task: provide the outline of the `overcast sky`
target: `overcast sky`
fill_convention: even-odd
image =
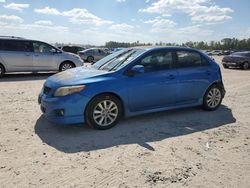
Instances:
[[[57,42],[101,45],[110,40],[115,41],[133,42],[138,40],[141,42],[158,42],[158,41],[179,43],[189,41],[203,41],[219,40],[226,37],[250,38],[250,0],[21,0],[0,0],[0,35],[12,35],[51,42]]]

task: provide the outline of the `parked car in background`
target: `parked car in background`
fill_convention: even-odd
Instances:
[[[66,52],[75,53],[73,54],[78,54],[79,51],[81,51],[85,50],[85,48],[78,46],[63,46],[61,49]]]
[[[212,50],[212,51],[207,54],[210,55],[218,55],[218,56],[222,55],[222,50]]]
[[[250,63],[250,51],[247,51],[243,52],[236,52],[230,55],[226,56],[222,59],[222,64],[224,68],[235,67],[239,67],[245,70],[248,69],[249,69]]]
[[[92,67],[88,67],[77,68],[53,75],[47,79],[39,96],[39,103],[42,111],[47,119],[55,123],[62,124],[72,124],[85,122],[90,126],[97,129],[107,129],[116,125],[121,117],[126,117],[141,114],[166,110],[194,106],[201,106],[206,110],[216,110],[220,105],[225,93],[220,68],[218,64],[206,55],[197,50],[189,48],[173,47],[156,47],[158,48],[142,49],[138,48],[122,50],[112,54],[95,63]]]
[[[83,66],[83,62],[79,56],[71,54],[64,52],[57,48],[51,45],[44,42],[16,37],[0,37],[0,76],[4,76],[4,73],[13,72],[27,72],[50,71],[63,71],[75,67]]]
[[[98,48],[92,48],[82,51],[78,52],[79,56],[83,59],[82,60],[92,63],[97,61],[105,57],[111,53],[109,52],[108,52],[102,49]]]
[[[230,55],[231,53],[231,51],[229,50],[223,50],[222,53],[222,55]]]

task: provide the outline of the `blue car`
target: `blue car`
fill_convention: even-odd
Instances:
[[[179,108],[195,106],[201,106],[206,110],[214,110],[219,107],[225,94],[221,72],[218,64],[213,60],[203,53],[195,49],[178,47],[156,47],[158,48],[142,49],[137,48],[131,49],[125,49],[112,54],[97,62],[91,67],[80,67],[72,69],[53,75],[47,79],[39,96],[38,100],[45,117],[49,120],[57,124],[72,124],[85,123],[96,129],[107,129],[115,126],[122,117],[127,117],[147,113]]]

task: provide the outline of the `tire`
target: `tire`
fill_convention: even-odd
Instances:
[[[218,85],[214,85],[209,88],[208,89],[205,94],[203,98],[203,106],[202,106],[204,110],[211,111],[216,110],[221,104],[223,97],[222,90]]]
[[[1,63],[0,66],[0,77],[3,77],[5,73],[5,69],[3,65]]]
[[[71,62],[65,62],[61,63],[61,64],[59,68],[60,73],[61,72],[75,67],[75,65]]]
[[[120,100],[116,97],[112,95],[108,94],[104,94],[95,97],[91,100],[87,107],[85,111],[85,122],[92,128],[100,130],[104,130],[109,129],[113,127],[117,124],[121,117],[122,113],[122,105]]]
[[[248,62],[244,62],[242,65],[242,69],[245,70],[249,69],[249,63]]]
[[[227,65],[223,64],[223,66],[226,70],[227,69],[230,67]]]
[[[92,56],[88,56],[87,58],[87,62],[92,63],[94,62],[94,57]]]

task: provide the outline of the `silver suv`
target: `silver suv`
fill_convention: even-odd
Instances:
[[[83,65],[82,59],[77,55],[65,52],[51,45],[44,42],[32,40],[16,37],[0,37],[0,77],[4,75],[4,73],[11,72],[27,72],[50,71],[63,71],[74,67],[78,67]]]

